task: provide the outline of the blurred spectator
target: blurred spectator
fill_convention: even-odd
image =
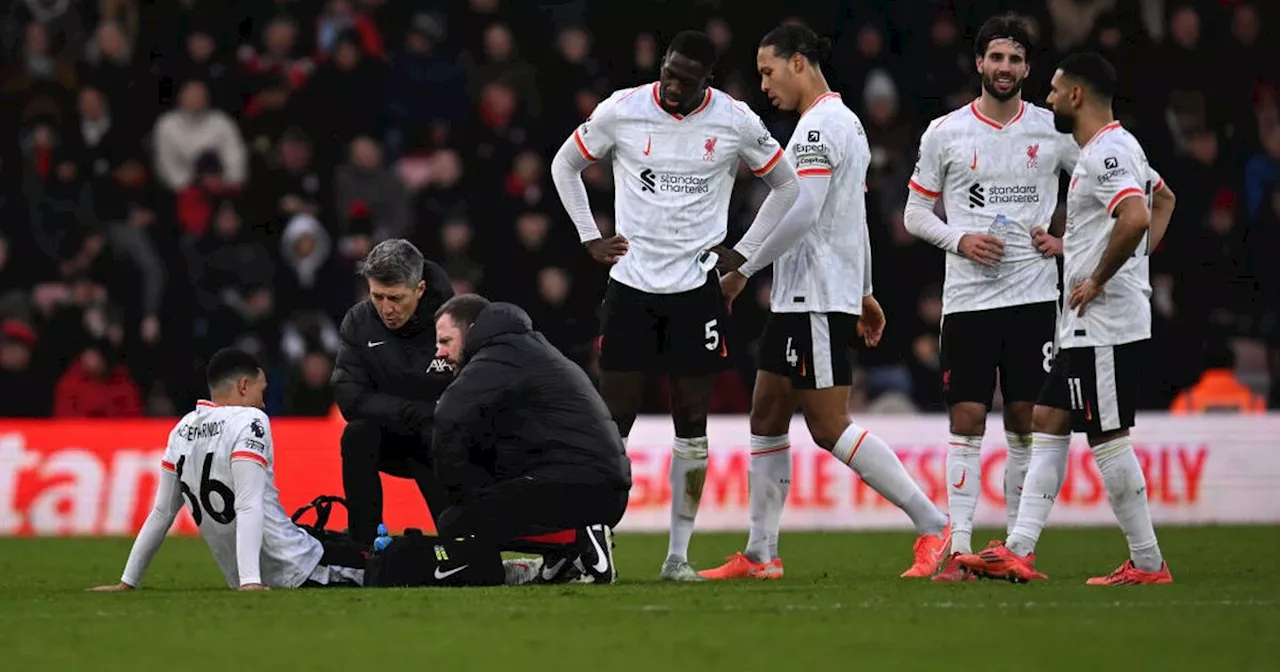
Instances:
[[[58,381],[55,391],[53,416],[60,418],[87,418],[140,417],[142,413],[142,404],[138,388],[132,379],[127,368],[104,344],[96,343],[84,349]]]
[[[1192,386],[1178,394],[1169,410],[1176,415],[1196,415],[1208,413],[1260,413],[1266,411],[1266,400],[1241,383],[1234,375],[1235,358],[1225,341],[1218,340],[1207,343],[1205,349],[1205,369],[1199,380]]]
[[[382,150],[374,140],[366,136],[359,136],[351,142],[348,163],[337,168],[334,177],[334,197],[343,233],[353,235],[371,235],[374,244],[390,238],[406,237],[412,234],[413,224],[408,198],[403,183],[384,164]],[[370,230],[363,231],[362,219],[367,219]]]
[[[32,350],[37,344],[36,332],[28,324],[14,320],[7,320],[0,324],[0,417],[43,417],[49,415],[50,405],[47,393],[48,386],[36,370],[31,369]]]
[[[291,372],[285,394],[283,412],[288,415],[301,416],[322,417],[329,414],[334,405],[334,398],[332,388],[329,384],[329,379],[333,369],[333,362],[329,355],[323,352],[309,352]]]
[[[355,6],[351,0],[328,0],[316,23],[316,41],[318,53],[321,59],[334,56],[345,34],[353,34],[361,51],[372,57],[381,58],[383,54],[382,36],[375,22]]]
[[[345,282],[331,258],[333,247],[330,235],[314,216],[304,213],[293,216],[281,237],[281,272],[276,282],[276,294],[282,305],[297,309],[314,309],[339,318],[351,304],[350,282]]]
[[[466,78],[462,69],[440,50],[438,42],[443,32],[435,19],[425,14],[417,14],[406,31],[402,50],[393,56],[387,80],[385,98],[389,125],[402,139],[410,135],[426,133],[425,129],[432,121],[440,121],[455,127],[462,123],[467,112]],[[399,151],[402,141],[394,148]]]
[[[56,52],[51,45],[48,28],[43,23],[34,22],[26,24],[21,52],[0,69],[0,98],[5,106],[17,111],[17,115],[23,122],[41,118],[49,120],[56,125],[62,121],[65,102],[72,94],[78,79],[74,61]]]
[[[494,23],[485,28],[481,55],[468,64],[468,74],[467,79],[471,97],[476,97],[484,86],[493,82],[502,82],[510,86],[517,96],[524,113],[535,118],[541,115],[541,96],[538,88],[537,73],[533,65],[519,55],[511,29],[504,24]]]
[[[371,102],[379,100],[384,88],[384,76],[381,64],[368,59],[357,36],[351,33],[342,33],[333,46],[332,58],[319,67],[298,100],[296,111],[307,121],[306,129],[316,141],[324,162],[336,161],[341,155],[341,150],[359,136],[381,137],[381,107]]]
[[[203,81],[191,80],[182,85],[178,108],[161,116],[155,127],[156,171],[161,182],[172,191],[179,191],[191,185],[197,174],[197,160],[211,153],[218,159],[223,182],[232,186],[242,185],[247,177],[247,154],[240,132],[232,118],[224,112],[210,108],[209,91]]]

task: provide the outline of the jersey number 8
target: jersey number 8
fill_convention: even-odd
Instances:
[[[188,501],[193,518],[197,525],[201,524],[204,513],[220,524],[229,524],[235,517],[235,499],[233,490],[225,484],[210,477],[213,456],[210,452],[204,459],[199,487],[199,497],[196,496],[182,479],[186,456],[180,457],[176,465],[176,470],[181,491]],[[221,509],[215,509],[212,497],[214,493],[218,494],[222,505]]]

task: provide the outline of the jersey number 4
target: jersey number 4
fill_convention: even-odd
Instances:
[[[199,488],[199,498],[182,479],[186,456],[180,457],[176,465],[176,470],[182,494],[188,500],[193,518],[197,525],[201,524],[204,513],[219,524],[229,524],[235,517],[235,500],[234,493],[230,487],[210,476],[213,454],[209,452],[204,459]],[[221,509],[215,509],[212,496],[215,492],[218,495],[222,505]]]

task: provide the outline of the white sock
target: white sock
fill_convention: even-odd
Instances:
[[[1004,473],[1004,489],[1007,523],[1006,534],[1012,534],[1017,518],[1023,488],[1030,464],[1033,440],[1033,435],[1005,431],[1008,449]]]
[[[706,437],[690,438],[675,438],[669,474],[669,480],[672,498],[670,518],[671,525],[668,556],[686,560],[690,542],[706,476],[708,453],[708,441]]]
[[[1109,501],[1129,545],[1131,559],[1138,569],[1151,572],[1160,570],[1164,562],[1149,513],[1145,476],[1133,450],[1131,438],[1126,435],[1091,448],[1098,468],[1102,475]]]
[[[947,525],[947,518],[924,494],[886,442],[852,422],[837,441],[832,450],[833,455],[856,472],[874,490],[891,502],[904,510],[913,522],[918,534],[936,535],[941,533]]]
[[[1031,554],[1034,550],[1066,475],[1069,453],[1070,435],[1056,435],[1034,432],[1029,466],[1024,482],[1022,495],[1013,531],[1008,536],[1008,546],[1012,552],[1025,556]]]
[[[749,496],[750,532],[745,555],[755,562],[767,562],[776,557],[781,516],[790,486],[792,470],[789,435],[761,436],[752,434],[750,438]]]
[[[945,471],[948,485],[948,505],[952,528],[952,551],[967,554],[972,553],[971,542],[974,516],[981,490],[981,450],[982,436],[967,436],[952,434],[949,440]]]

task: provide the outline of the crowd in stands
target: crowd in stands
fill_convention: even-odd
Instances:
[[[1225,372],[1274,408],[1280,407],[1280,265],[1268,258],[1280,244],[1280,42],[1265,40],[1265,25],[1280,25],[1273,3],[1232,0],[815,1],[771,4],[702,0],[13,0],[0,18],[0,417],[180,416],[202,394],[204,359],[222,345],[237,344],[257,354],[270,368],[269,411],[279,415],[326,415],[333,406],[329,384],[341,315],[363,295],[355,265],[381,239],[407,237],[448,271],[458,292],[475,291],[523,305],[552,343],[594,374],[597,309],[607,273],[583,252],[550,184],[548,161],[565,137],[611,90],[656,80],[666,39],[685,27],[704,29],[722,50],[713,85],[753,105],[781,141],[790,135],[795,117],[769,110],[754,69],[757,39],[781,20],[799,20],[836,39],[827,78],[866,125],[873,159],[867,195],[874,254],[874,285],[890,324],[880,348],[858,352],[854,411],[940,410],[938,343],[943,253],[906,233],[901,218],[919,136],[929,119],[970,101],[978,90],[970,37],[983,18],[1013,8],[1031,17],[1039,42],[1024,95],[1042,104],[1056,60],[1076,49],[1100,50],[1118,66],[1122,90],[1115,107],[1179,197],[1170,232],[1153,259],[1154,346],[1143,387],[1144,408],[1167,408],[1206,371]],[[735,368],[719,382],[713,412],[745,412],[768,298],[768,274],[759,275],[732,315]],[[743,169],[731,203],[730,243],[742,234],[768,188]],[[601,228],[612,227],[612,178],[606,161],[584,173]],[[653,384],[646,410],[665,409],[663,380]]]

